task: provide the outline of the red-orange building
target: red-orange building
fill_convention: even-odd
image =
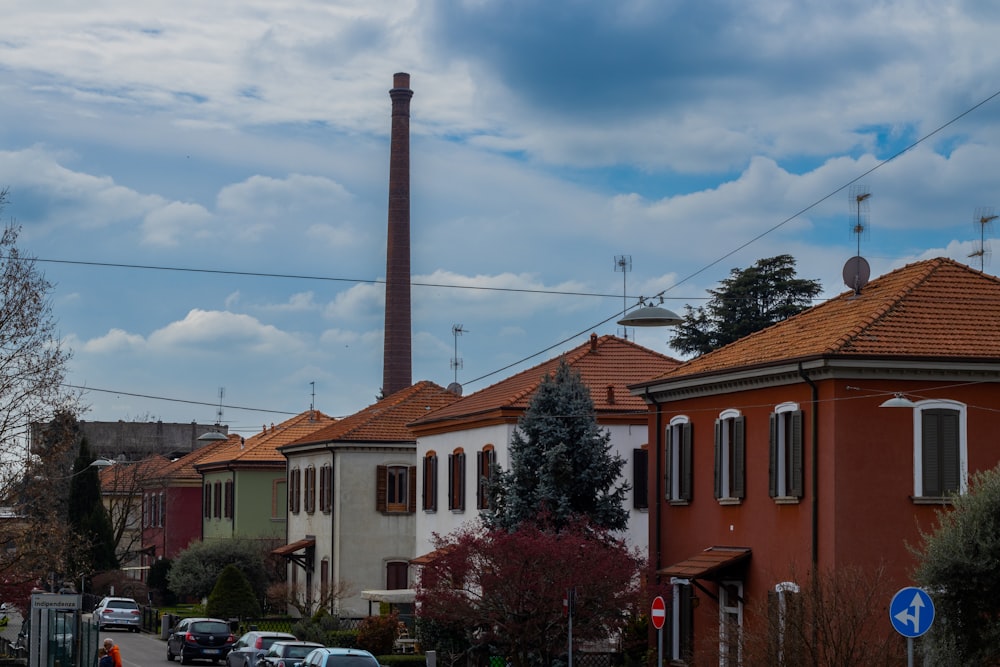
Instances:
[[[907,546],[920,544],[919,531],[933,528],[936,511],[949,506],[948,494],[966,491],[970,473],[997,465],[1000,455],[1000,280],[946,258],[913,263],[737,342],[687,362],[663,376],[630,388],[646,399],[650,412],[650,564],[659,583],[670,587],[665,659],[704,665],[729,652],[727,664],[737,664],[740,628],[746,606],[777,592],[794,590],[794,577],[851,566],[885,566],[893,590],[910,584],[915,561]],[[880,407],[892,397],[902,398],[903,408]],[[886,612],[884,633],[893,632]]]

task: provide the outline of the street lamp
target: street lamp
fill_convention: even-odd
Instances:
[[[898,392],[894,394],[894,396],[881,403],[879,407],[888,408],[912,408],[916,407],[916,403],[905,397],[904,393]]]
[[[624,326],[639,327],[652,327],[673,326],[683,323],[683,318],[660,305],[647,304],[641,296],[639,302],[639,307],[624,316],[617,324]],[[663,303],[663,297],[659,296],[659,304]]]

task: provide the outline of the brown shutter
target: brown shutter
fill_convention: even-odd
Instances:
[[[723,422],[720,418],[715,421],[715,441],[714,445],[715,451],[714,484],[714,496],[717,500],[725,495],[722,488],[722,434]]]
[[[791,430],[789,448],[789,454],[791,466],[788,495],[798,498],[802,498],[804,494],[804,445],[803,424],[804,418],[803,411],[798,410],[791,413]]]
[[[683,423],[681,427],[680,485],[679,496],[681,500],[690,501],[692,497],[693,477],[693,424],[689,423]]]
[[[378,464],[377,469],[376,496],[376,510],[380,512],[387,512],[387,466]]]
[[[740,416],[734,420],[734,450],[733,465],[734,469],[731,473],[733,488],[733,496],[741,499],[745,497],[745,417]]]
[[[647,509],[649,505],[648,494],[648,453],[646,449],[636,448],[633,451],[633,505],[635,509]]]
[[[778,496],[778,475],[784,472],[778,470],[778,447],[779,435],[778,431],[781,421],[780,414],[772,413],[769,418],[769,483],[768,490],[770,498],[774,498]]]
[[[417,508],[416,490],[417,488],[417,470],[416,466],[409,466],[408,471],[408,502],[407,509],[408,513],[415,513]]]

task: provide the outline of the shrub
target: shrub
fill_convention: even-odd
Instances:
[[[209,597],[206,607],[206,613],[210,616],[223,619],[234,618],[256,617],[260,616],[260,607],[250,583],[239,567],[234,564],[230,564],[223,568]]]
[[[385,616],[369,616],[362,620],[358,632],[358,647],[377,655],[392,653],[400,622],[397,613]]]

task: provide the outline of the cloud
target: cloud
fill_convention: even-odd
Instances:
[[[303,343],[295,336],[282,331],[271,325],[266,325],[249,315],[194,309],[189,312],[183,320],[171,323],[151,333],[148,338],[149,345],[157,350],[206,348],[224,346],[249,352],[273,354],[285,353],[302,348]]]

